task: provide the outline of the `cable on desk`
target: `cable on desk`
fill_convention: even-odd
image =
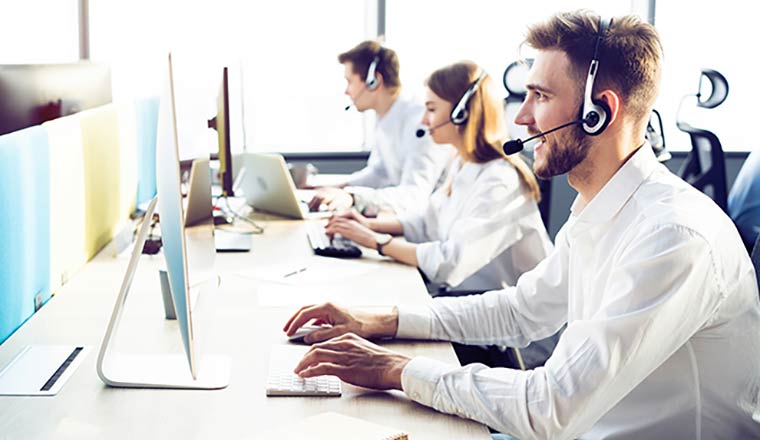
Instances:
[[[238,219],[243,221],[247,223],[254,228],[252,231],[240,231],[240,233],[247,234],[262,234],[264,231],[264,227],[258,224],[253,220],[245,216],[240,214],[233,209],[229,204],[228,196],[223,196],[217,199],[217,204],[214,205],[214,208],[221,208],[223,213],[226,215],[231,214],[234,219]],[[224,199],[224,208],[218,206],[219,200]]]

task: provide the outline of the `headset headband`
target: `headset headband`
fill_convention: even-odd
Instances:
[[[479,84],[485,76],[485,72],[482,68],[478,77],[466,90],[452,111],[450,117],[452,123],[456,125],[462,125],[467,119],[469,115],[469,111],[467,109],[467,105],[469,100],[476,91]]]
[[[584,131],[590,135],[598,135],[605,129],[609,121],[609,112],[607,106],[602,102],[593,100],[593,90],[599,66],[599,56],[601,43],[603,38],[606,34],[613,20],[600,17],[598,26],[598,30],[595,42],[593,55],[590,63],[589,70],[586,81],[581,117],[584,121],[582,126]]]

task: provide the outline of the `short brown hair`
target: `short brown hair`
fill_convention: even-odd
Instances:
[[[536,201],[540,200],[540,191],[534,174],[521,158],[505,155],[502,148],[503,142],[507,135],[506,123],[503,105],[495,82],[474,63],[470,61],[463,61],[435,70],[426,81],[427,87],[439,97],[455,106],[468,88],[483,73],[483,77],[476,90],[467,103],[469,115],[465,123],[457,127],[464,137],[464,159],[478,163],[485,163],[495,159],[503,159],[510,163],[516,170],[522,182]]]
[[[658,33],[653,26],[632,15],[614,18],[608,30],[601,40],[599,50],[599,66],[596,79],[595,90],[613,89],[623,100],[627,112],[636,122],[648,118],[658,93],[661,71],[661,60],[662,48]],[[599,24],[599,16],[589,11],[581,10],[556,14],[545,22],[530,27],[524,43],[537,50],[561,50],[568,56],[572,67],[571,73],[578,83],[582,94],[585,87],[585,82],[597,37]]]
[[[384,82],[385,86],[391,89],[399,88],[401,85],[399,74],[400,69],[398,57],[395,51],[384,47],[376,41],[369,40],[360,43],[350,50],[338,55],[338,61],[342,64],[350,61],[354,73],[358,74],[362,79],[366,78],[370,65],[377,56],[379,61],[375,71],[381,74]]]

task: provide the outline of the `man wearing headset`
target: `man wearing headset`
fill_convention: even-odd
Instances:
[[[432,192],[454,152],[450,146],[433,144],[429,136],[417,136],[418,123],[424,111],[423,104],[402,94],[399,73],[399,62],[396,53],[374,41],[365,41],[348,51],[339,55],[337,60],[345,66],[346,92],[359,112],[374,110],[377,115],[374,144],[366,167],[348,176],[347,180],[336,187],[319,188],[316,195],[309,205],[312,210],[317,210],[322,203],[332,210],[356,206],[361,212],[370,207],[387,207],[399,212],[418,205],[420,200],[425,200]]]
[[[519,438],[713,439],[760,438],[760,305],[754,271],[734,225],[715,203],[661,166],[644,140],[647,118],[656,97],[660,76],[661,45],[655,29],[632,15],[605,21],[589,12],[561,13],[529,30],[526,42],[538,52],[527,79],[528,96],[515,119],[539,139],[533,168],[541,178],[566,173],[570,184],[579,192],[568,221],[557,236],[554,251],[533,270],[522,275],[515,287],[471,297],[436,299],[425,308],[399,307],[386,314],[351,311],[329,304],[301,308],[284,327],[288,334],[313,318],[333,325],[310,335],[306,342],[326,341],[314,345],[295,369],[303,377],[332,373],[351,383],[382,389],[402,389],[411,399],[438,410],[470,418]],[[471,365],[458,367],[419,357],[411,359],[362,339],[388,337],[446,340],[522,346],[553,333],[565,322],[567,326],[546,366],[527,371]],[[504,145],[512,151],[519,142]]]

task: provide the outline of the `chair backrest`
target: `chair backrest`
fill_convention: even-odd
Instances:
[[[727,210],[727,188],[724,153],[720,142],[716,135],[709,131],[693,127],[680,121],[677,126],[680,130],[688,134],[691,138],[692,148],[678,173],[683,179],[699,190],[707,194],[725,211]],[[709,187],[711,192],[705,191]]]
[[[756,278],[757,279],[759,290],[760,288],[760,236],[756,239],[753,249],[751,253],[751,258],[754,266]]]

